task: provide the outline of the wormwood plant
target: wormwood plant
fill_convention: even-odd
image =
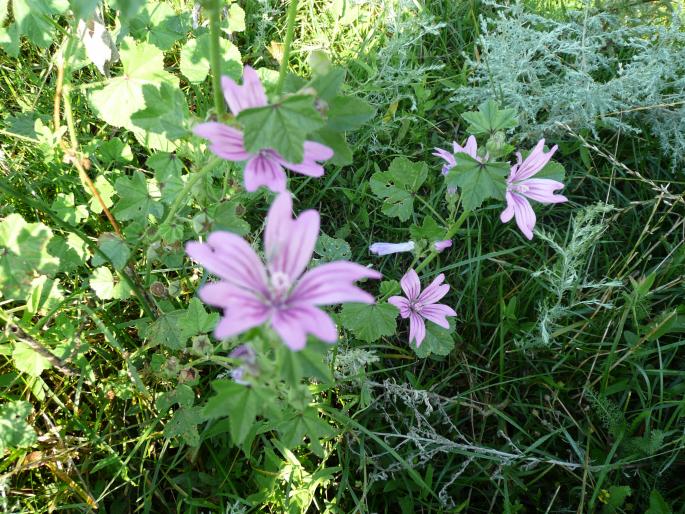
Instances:
[[[685,111],[685,41],[682,28],[683,13],[676,8],[663,22],[629,18],[629,14],[612,14],[595,9],[587,2],[582,10],[569,10],[559,19],[542,16],[529,11],[523,3],[506,5],[492,3],[498,14],[493,18],[482,18],[478,59],[467,57],[467,63],[473,71],[469,78],[469,85],[456,89],[453,100],[474,105],[493,95],[520,112],[521,137],[533,139],[565,134],[564,124],[577,131],[589,131],[595,134],[604,129],[642,136],[650,135],[658,141],[664,158],[674,169],[683,162],[683,122]]]

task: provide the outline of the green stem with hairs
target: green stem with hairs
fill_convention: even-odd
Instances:
[[[151,242],[155,242],[161,238],[162,229],[167,227],[173,220],[177,213],[184,205],[192,189],[199,180],[214,169],[222,160],[218,157],[213,157],[205,166],[198,171],[190,174],[181,192],[177,194],[169,208],[169,211],[157,230]]]
[[[221,83],[221,65],[222,61],[220,44],[221,40],[220,18],[221,8],[221,4],[220,0],[214,0],[208,9],[209,15],[210,41],[210,61],[212,76],[212,83],[214,103],[217,118],[221,119],[226,112],[226,110]]]
[[[296,17],[298,5],[298,0],[291,0],[290,3],[287,16],[287,22],[286,35],[284,43],[284,49],[282,59],[280,64],[278,81],[276,87],[276,93],[280,95],[284,82],[287,71],[292,42],[294,35]]]

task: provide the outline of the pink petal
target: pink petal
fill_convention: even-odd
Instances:
[[[409,301],[405,298],[401,296],[393,296],[388,299],[388,303],[392,304],[399,309],[401,317],[405,318],[409,317],[410,313],[410,305]]]
[[[413,339],[416,342],[416,346],[419,347],[425,338],[425,324],[422,318],[418,314],[411,312],[409,317],[410,321],[409,342],[411,343]]]
[[[529,179],[521,183],[527,187],[526,191],[520,194],[544,204],[557,203],[562,203],[569,200],[564,196],[559,194],[554,194],[555,190],[564,188],[564,184],[560,182],[549,179]]]
[[[234,303],[259,301],[259,298],[254,290],[249,290],[238,287],[227,281],[221,280],[222,281],[205,284],[198,290],[198,296],[205,304],[217,307],[223,307],[225,308]]]
[[[443,240],[441,241],[435,241],[434,243],[434,247],[437,252],[441,252],[445,250],[446,249],[451,247],[453,243],[452,240]]]
[[[281,158],[279,160],[281,165],[295,172],[308,176],[319,177],[324,174],[324,167],[316,162],[330,159],[334,153],[330,148],[317,142],[311,141],[305,141],[304,146],[304,154],[302,163],[291,163]]]
[[[249,159],[251,154],[246,151],[244,147],[243,136],[242,132],[234,128],[221,123],[213,122],[197,124],[193,129],[193,133],[198,136],[208,139],[211,143],[209,147],[210,151],[221,158],[231,161],[243,161]]]
[[[447,164],[448,168],[454,167],[456,165],[456,161],[454,155],[446,150],[439,148],[434,148],[434,151],[432,155],[436,156],[443,159]]]
[[[516,172],[512,168],[512,173],[509,180],[520,181],[530,178],[541,170],[549,161],[558,148],[556,144],[548,153],[544,153],[544,144],[545,140],[541,139],[525,160],[517,167]]]
[[[456,312],[449,306],[442,304],[432,304],[421,309],[420,315],[432,322],[444,328],[449,328],[449,324],[445,316],[456,316]]]
[[[243,85],[240,86],[230,78],[226,76],[222,76],[222,87],[226,101],[233,115],[237,116],[241,111],[245,109],[265,106],[268,103],[264,89],[258,76],[255,70],[249,66],[245,66],[243,72]]]
[[[418,301],[423,304],[430,304],[435,303],[444,297],[448,292],[450,288],[449,284],[441,285],[445,278],[444,274],[439,274],[431,284],[424,289],[418,297]]]
[[[318,266],[306,272],[293,290],[288,300],[288,304],[295,304],[308,303],[312,305],[331,305],[341,303],[353,302],[373,304],[375,300],[374,296],[353,285],[353,282],[364,278],[375,279],[380,279],[382,274],[358,264],[345,261],[338,261]]]
[[[259,187],[264,186],[274,192],[281,192],[286,190],[286,176],[281,166],[274,160],[267,156],[257,155],[248,160],[244,170],[244,180],[246,190],[250,192],[256,191]]]
[[[311,259],[315,244],[318,238],[320,220],[319,213],[314,210],[308,210],[303,212],[294,220],[289,223],[279,225],[280,229],[276,234],[272,229],[270,239],[266,246],[268,267],[270,272],[283,272],[294,282],[303,272]],[[272,214],[270,209],[268,217],[270,223]]]
[[[292,217],[292,198],[288,190],[280,193],[272,203],[267,215],[266,225],[264,233],[264,244],[267,261],[276,255],[281,246],[281,240],[288,237],[292,229],[293,220]]]
[[[464,153],[468,155],[474,159],[478,160],[477,149],[477,142],[475,136],[471,135],[467,140],[464,147],[459,146],[456,142],[453,142],[453,150],[455,154],[460,153]]]
[[[219,231],[211,233],[206,243],[202,243],[193,241],[186,244],[186,253],[209,271],[235,286],[261,292],[266,291],[266,271],[261,261],[249,244],[242,238],[232,233]]]
[[[526,238],[530,240],[534,237],[532,232],[536,222],[536,216],[530,204],[526,198],[515,193],[511,193],[515,203],[513,205],[516,222],[519,228]]]
[[[509,222],[514,216],[514,200],[511,192],[506,191],[506,196],[507,206],[501,214],[500,213],[500,218],[503,223]]]
[[[406,296],[410,301],[414,300],[418,297],[421,290],[421,286],[419,278],[415,271],[411,269],[401,278],[400,284]]]
[[[214,330],[214,334],[217,339],[223,339],[234,336],[260,325],[267,321],[269,314],[268,308],[256,301],[248,303],[237,303],[232,305],[224,311],[224,315],[219,322]]]
[[[277,310],[273,315],[271,323],[273,328],[279,335],[291,350],[298,351],[305,347],[307,334],[310,333],[321,340],[330,343],[334,343],[337,339],[337,328],[328,315],[314,307],[307,307],[300,306]]]

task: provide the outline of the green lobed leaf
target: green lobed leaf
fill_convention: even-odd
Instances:
[[[310,440],[310,449],[318,456],[323,458],[323,449],[319,441],[323,439],[334,437],[337,433],[335,429],[323,419],[319,415],[315,407],[308,407],[302,412],[298,413],[294,416],[279,423],[278,430],[281,442],[287,447],[291,449],[301,445],[305,436]]]
[[[164,57],[162,51],[148,43],[142,42],[138,43],[128,36],[121,42],[120,55],[123,66],[123,75],[116,77],[110,78],[102,89],[91,91],[89,95],[89,100],[98,117],[107,123],[116,127],[126,128],[133,131],[140,130],[131,120],[133,114],[146,108],[146,102],[143,92],[143,85],[150,85],[159,86],[162,82],[178,88],[179,83],[178,78],[164,70]]]
[[[469,124],[466,130],[472,134],[493,134],[498,131],[516,127],[518,123],[515,109],[500,109],[497,103],[492,100],[488,100],[479,105],[478,111],[474,111],[463,113],[462,116]]]
[[[303,378],[316,378],[328,383],[332,382],[332,377],[330,369],[325,360],[326,355],[329,347],[325,343],[310,340],[307,345],[303,350],[295,352],[283,345],[279,348],[279,368],[281,376],[292,388],[299,384]]]
[[[450,169],[446,179],[448,187],[460,187],[463,209],[470,211],[481,206],[483,201],[488,198],[503,199],[506,188],[505,178],[510,170],[509,164],[501,162],[490,162],[482,163],[463,153],[455,166]]]
[[[235,444],[241,444],[247,436],[255,423],[257,415],[261,413],[262,407],[270,398],[270,392],[263,391],[257,386],[247,386],[238,384],[232,381],[218,380],[211,384],[217,394],[209,399],[202,412],[206,420],[228,416],[230,425],[230,432]]]
[[[155,405],[157,410],[163,413],[169,410],[175,403],[181,407],[189,407],[193,405],[195,398],[195,394],[190,386],[186,384],[178,384],[173,390],[163,393],[155,399]]]
[[[334,151],[334,155],[328,162],[335,165],[344,166],[351,164],[353,161],[353,153],[347,141],[344,133],[335,132],[326,128],[324,128],[317,131],[311,135],[311,139],[327,146]]]
[[[345,240],[331,237],[323,233],[321,233],[315,246],[314,252],[321,257],[319,260],[321,263],[330,262],[341,260],[350,260],[352,257],[352,253],[350,245]]]
[[[181,318],[185,317],[186,311],[178,309],[164,314],[148,326],[144,331],[144,335],[152,344],[164,346],[172,350],[180,350],[184,348],[188,338],[183,336],[179,327]]]
[[[210,55],[210,34],[206,32],[197,37],[189,39],[183,46],[181,50],[181,55],[180,72],[192,83],[202,83],[208,76],[210,69],[209,55]],[[240,51],[231,41],[221,38],[220,43],[221,55],[222,59],[221,68],[222,75],[226,75],[238,81],[242,75],[242,57]]]
[[[55,24],[51,18],[55,15],[63,13],[69,6],[68,0],[12,0],[12,9],[14,20],[9,26],[3,28],[6,12],[0,12],[0,45],[11,57],[18,57],[21,37],[25,37],[31,42],[41,48],[48,48],[54,41]]]
[[[669,504],[666,501],[658,490],[655,489],[651,491],[649,499],[649,507],[645,514],[672,514],[673,511]]]
[[[48,252],[48,246],[53,236],[52,230],[42,223],[27,223],[20,214],[12,213],[0,222],[0,293],[5,299],[25,300],[32,287],[32,283],[37,274],[44,274],[51,275],[58,272],[60,261]]]
[[[0,405],[0,455],[4,454],[5,450],[13,448],[23,448],[28,447],[36,442],[37,438],[34,428],[25,420],[33,410],[32,406],[29,402],[19,400],[15,401],[10,401]]]
[[[241,6],[237,3],[232,3],[228,10],[228,31],[229,33],[245,31],[245,13]]]
[[[98,239],[98,246],[103,253],[108,257],[117,270],[123,269],[126,265],[129,259],[131,253],[126,241],[116,234],[108,232],[103,232]],[[93,266],[101,266],[110,262],[98,254],[94,254],[92,261]]]
[[[440,226],[431,216],[425,216],[421,226],[415,224],[410,227],[410,233],[412,241],[418,241],[423,239],[427,240],[431,243],[442,239],[445,233],[445,228]]]
[[[219,319],[219,313],[215,312],[207,313],[201,301],[197,298],[192,298],[186,311],[178,318],[177,328],[180,332],[179,338],[186,340],[191,337],[196,335],[209,333],[214,329]]]
[[[44,370],[52,367],[52,366],[49,360],[35,351],[23,342],[16,342],[12,354],[14,365],[17,370],[27,374],[32,377],[39,377]]]
[[[103,300],[114,299],[124,299],[129,297],[131,292],[127,284],[123,282],[116,280],[108,267],[104,266],[95,269],[89,281],[90,288],[95,292],[97,297]]]
[[[316,90],[318,97],[328,102],[334,100],[336,97],[340,88],[344,82],[346,75],[346,70],[342,68],[334,68],[329,69],[326,73],[317,75],[315,77],[311,82],[311,86]]]
[[[446,329],[426,320],[426,337],[418,348],[413,341],[410,345],[419,358],[425,358],[432,355],[443,356],[448,356],[455,347],[454,334],[455,323],[453,319],[448,319],[450,328]]]
[[[324,125],[321,116],[314,107],[314,97],[307,95],[295,95],[286,98],[278,103],[264,107],[248,109],[241,111],[237,118],[244,126],[244,141],[247,151],[255,153],[262,149],[269,148],[276,150],[287,161],[294,163],[301,163],[303,158],[304,144],[307,134],[320,128]]]
[[[340,319],[343,327],[349,330],[358,338],[367,342],[373,342],[384,336],[390,336],[395,334],[397,325],[396,318],[399,311],[395,306],[387,303],[370,305],[358,303],[349,303],[344,305],[340,313]]]
[[[353,130],[361,126],[375,115],[375,109],[365,101],[359,98],[344,96],[337,96],[329,102],[327,128],[336,131],[344,131]]]
[[[164,424],[164,436],[167,438],[180,437],[188,446],[197,447],[200,443],[200,436],[198,430],[198,425],[203,422],[202,415],[202,407],[181,407],[175,411],[172,417]]]
[[[373,193],[379,198],[384,200],[382,212],[391,217],[396,217],[403,221],[409,220],[413,212],[413,196],[419,189],[426,179],[427,175],[427,166],[424,162],[416,163],[404,157],[397,157],[392,161],[388,170],[384,172],[377,172],[370,178],[370,186]]]
[[[132,35],[137,39],[146,41],[165,51],[170,49],[176,41],[184,38],[189,28],[189,21],[187,13],[180,14],[176,13],[169,3],[152,0],[147,0],[144,4],[142,9],[136,16],[129,19],[127,27]]]
[[[88,211],[85,205],[75,205],[74,193],[63,194],[65,193],[58,193],[51,206],[51,210],[63,221],[71,225],[76,225],[88,217]]]
[[[113,164],[111,163],[125,164],[133,160],[133,154],[130,145],[118,137],[114,137],[106,141],[95,140],[88,146],[88,151],[100,162],[104,165]]]
[[[121,177],[116,180],[115,187],[120,199],[117,203],[113,213],[118,219],[122,221],[138,219],[146,219],[150,214],[160,219],[164,211],[162,205],[151,198],[148,189],[147,179],[143,173],[139,171],[135,171],[132,177]]]
[[[135,112],[131,116],[131,123],[136,126],[148,132],[164,135],[168,140],[176,140],[185,136],[189,133],[188,126],[190,115],[184,94],[178,87],[163,81],[160,85],[144,84],[142,90],[146,108]]]
[[[112,198],[116,192],[114,188],[103,175],[98,175],[94,182],[94,184],[102,200],[107,208],[111,208],[113,204]],[[93,195],[89,201],[89,207],[92,212],[98,214],[102,212],[102,207],[97,198]],[[90,190],[88,190],[89,194]]]
[[[246,235],[250,232],[251,228],[248,222],[243,219],[238,213],[239,210],[244,212],[244,209],[237,199],[233,199],[219,203],[214,208],[210,208],[208,211],[212,224],[212,230],[223,230],[235,233],[242,236]]]

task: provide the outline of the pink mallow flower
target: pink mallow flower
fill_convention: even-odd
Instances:
[[[453,149],[452,153],[446,150],[439,148],[434,148],[434,152],[433,155],[442,158],[446,163],[442,169],[442,174],[447,175],[450,169],[457,165],[456,158],[456,154],[463,153],[468,155],[474,159],[480,161],[480,159],[477,154],[477,143],[476,139],[472,134],[467,140],[464,146],[460,146],[456,141],[453,141]]]
[[[410,269],[402,278],[400,282],[401,287],[406,296],[392,296],[387,301],[400,310],[401,317],[410,320],[409,342],[415,341],[418,348],[425,338],[426,332],[424,318],[444,328],[450,328],[446,316],[456,316],[456,312],[449,306],[436,303],[446,295],[450,288],[449,284],[442,284],[444,280],[444,274],[438,275],[430,285],[422,292],[419,278],[414,270]]]
[[[224,309],[224,314],[214,331],[215,338],[222,339],[231,337],[266,323],[278,334],[289,348],[296,351],[304,348],[308,333],[327,343],[334,343],[338,336],[336,326],[331,319],[319,306],[349,302],[374,303],[374,296],[353,285],[354,281],[365,278],[378,279],[382,275],[376,271],[351,262],[339,261],[323,264],[305,272],[318,237],[320,220],[318,211],[306,210],[296,218],[292,218],[292,200],[288,191],[278,195],[268,213],[264,237],[265,265],[248,243],[236,234],[220,231],[212,232],[205,243],[188,242],[185,251],[194,260],[219,277],[220,281],[204,285],[198,292],[203,302]]]
[[[324,173],[324,167],[316,161],[324,161],[331,158],[334,154],[333,150],[322,144],[312,141],[305,141],[303,159],[301,163],[293,163],[286,161],[277,151],[270,149],[263,149],[256,153],[250,153],[245,149],[242,131],[219,122],[207,122],[196,125],[193,130],[195,134],[210,141],[209,150],[221,158],[231,161],[246,161],[244,172],[244,182],[246,190],[252,192],[263,186],[275,192],[283,192],[286,188],[286,175],[283,168],[311,177],[321,177]],[[221,77],[224,96],[231,112],[235,116],[245,109],[267,106],[268,103],[264,88],[255,70],[245,65],[243,75],[243,86],[239,85],[227,76]]]
[[[442,168],[442,175],[446,176],[450,172],[448,171],[457,165],[456,155],[460,153],[466,154],[478,161],[482,160],[477,156],[477,142],[475,137],[471,134],[462,148],[456,141],[453,141],[453,150],[452,154],[448,151],[440,148],[434,148],[434,152],[433,155],[442,158],[446,163]],[[456,192],[456,188],[448,187],[448,193],[453,194]]]
[[[508,177],[506,195],[507,206],[500,216],[502,222],[507,224],[514,216],[518,226],[526,238],[530,240],[533,238],[533,229],[536,223],[536,216],[529,201],[529,199],[545,204],[560,203],[569,201],[564,195],[554,194],[555,190],[563,188],[564,184],[555,180],[539,178],[540,179],[531,178],[545,167],[557,149],[557,144],[548,152],[544,152],[544,140],[542,138],[524,161],[520,152],[516,153],[518,162],[512,166]]]

